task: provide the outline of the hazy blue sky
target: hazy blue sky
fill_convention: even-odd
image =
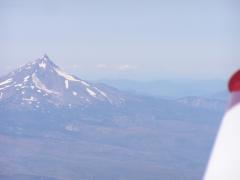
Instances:
[[[149,79],[180,78],[226,78],[234,71],[240,67],[240,4],[237,0],[233,1],[229,0],[220,1],[208,0],[187,1],[173,0],[164,1],[158,0],[142,0],[96,1],[88,0],[84,1],[78,0],[34,0],[0,0],[0,74],[5,73],[20,65],[37,58],[47,53],[54,62],[69,71],[87,79],[114,78]]]

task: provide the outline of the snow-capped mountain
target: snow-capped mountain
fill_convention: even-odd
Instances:
[[[68,106],[70,108],[74,106],[87,105],[100,102],[105,103],[116,105],[124,102],[124,96],[118,91],[112,88],[108,87],[104,85],[99,85],[88,82],[81,79],[64,71],[59,67],[52,62],[46,54],[44,56],[19,68],[5,76],[0,79],[0,104],[4,103],[8,105],[8,106],[21,108],[22,107],[36,108],[40,108],[44,105],[64,106]]]

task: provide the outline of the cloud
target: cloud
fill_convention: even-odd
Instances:
[[[124,65],[120,65],[116,68],[121,71],[129,71],[137,69],[136,68],[136,66],[128,65],[130,64],[122,64]]]
[[[111,65],[103,64],[98,64],[97,67],[98,69],[102,69],[112,71],[119,71],[123,72],[132,71],[137,69],[137,67],[132,65],[126,64]]]
[[[97,67],[99,69],[107,69],[108,67],[108,65],[104,64],[98,64]]]

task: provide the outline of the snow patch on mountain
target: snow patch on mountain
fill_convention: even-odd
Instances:
[[[46,63],[42,61],[43,62],[39,63],[39,67],[45,69],[46,69],[47,64]]]
[[[0,89],[1,90],[3,90],[9,87],[10,87],[10,85],[6,85],[8,86],[5,86],[1,88]]]
[[[24,85],[22,84],[18,84],[14,85],[14,87],[22,87]]]
[[[27,76],[24,78],[24,82],[27,82],[30,77],[31,76]]]
[[[69,81],[65,79],[65,88],[68,89],[69,87]]]
[[[90,89],[88,88],[86,88],[86,90],[88,93],[90,95],[94,97],[96,97],[96,93]]]
[[[46,93],[58,95],[59,93],[52,90],[49,90],[37,77],[35,73],[33,75],[32,73],[32,78],[33,82],[37,88],[41,90],[46,92]]]
[[[11,83],[13,80],[14,79],[10,78],[0,83],[0,86],[3,85]]]
[[[85,81],[81,81],[82,84],[88,87],[90,87],[90,84],[86,83]]]
[[[95,89],[102,95],[107,98],[107,94],[99,89],[95,87],[93,88]]]
[[[67,80],[72,81],[81,81],[77,79],[70,75],[64,71],[59,69],[60,68],[54,68],[54,69],[58,75],[63,77]]]

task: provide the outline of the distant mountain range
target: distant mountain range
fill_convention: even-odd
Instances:
[[[172,180],[177,178],[182,180],[201,179],[204,168],[211,149],[212,142],[226,105],[226,99],[210,98],[195,96],[191,96],[172,99],[152,97],[126,92],[101,83],[92,83],[65,72],[46,56],[27,64],[0,78],[0,179],[103,179],[159,179]]]
[[[221,96],[221,99],[225,98],[226,100],[228,97],[228,92],[226,86],[227,81],[223,80],[202,80],[180,79],[169,79],[146,81],[142,80],[142,81],[123,79],[104,79],[98,81],[114,87],[131,93],[156,97],[160,97],[164,98],[173,99],[181,98],[185,96],[189,96],[210,98],[214,98],[215,95],[220,94],[224,92],[224,96]]]

